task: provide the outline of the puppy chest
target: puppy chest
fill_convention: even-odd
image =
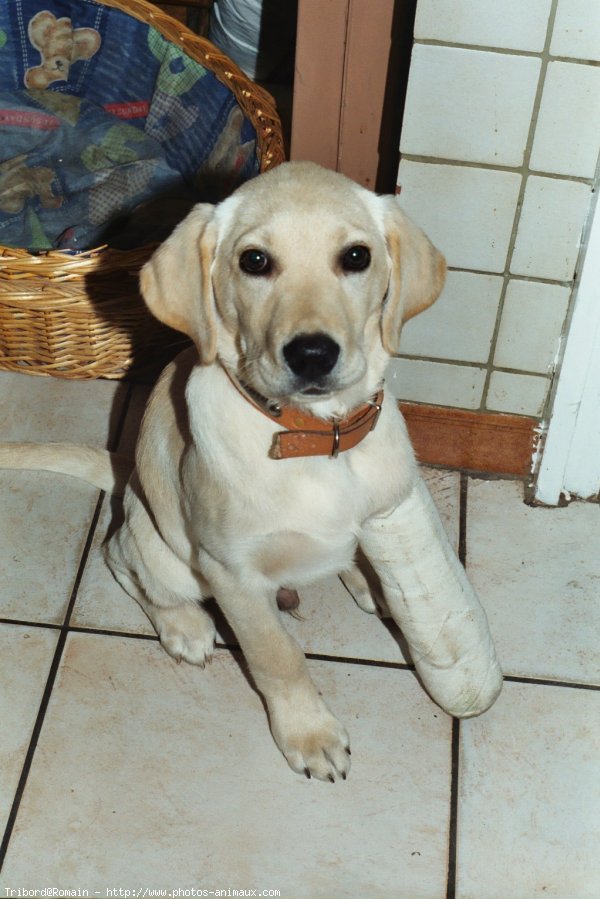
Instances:
[[[298,532],[289,531],[268,534],[257,541],[251,559],[253,566],[263,575],[277,584],[296,586],[331,573],[336,573],[348,567],[356,548],[356,540],[351,534],[343,533],[338,534],[336,539],[328,540]]]

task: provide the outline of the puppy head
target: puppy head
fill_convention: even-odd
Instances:
[[[378,387],[388,356],[397,350],[402,322],[433,303],[443,288],[445,261],[420,230],[405,217],[393,197],[377,197],[345,177],[310,163],[287,163],[247,183],[216,208],[202,203],[193,210],[142,269],[141,288],[150,310],[162,321],[192,337],[198,348],[202,364],[211,364],[218,356],[225,365],[262,395],[327,414],[337,414],[365,400]]]

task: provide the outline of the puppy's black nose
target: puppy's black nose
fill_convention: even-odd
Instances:
[[[330,373],[336,364],[340,350],[339,345],[331,338],[325,334],[318,333],[314,334],[300,335],[284,346],[283,354],[287,364],[294,374],[309,381],[313,381]]]

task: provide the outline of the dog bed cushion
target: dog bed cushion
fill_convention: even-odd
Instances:
[[[258,171],[255,130],[240,109],[233,94],[213,74],[160,35],[158,31],[122,11],[91,0],[47,0],[40,10],[40,0],[13,0],[0,6],[0,244],[36,250],[52,248],[82,250],[105,243],[124,248],[162,239],[195,201],[217,202]]]

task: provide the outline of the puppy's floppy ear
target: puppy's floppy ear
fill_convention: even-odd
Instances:
[[[216,229],[212,224],[214,206],[207,204],[197,204],[142,268],[140,276],[141,292],[148,307],[155,317],[169,326],[190,336],[197,346],[202,364],[208,365],[216,361],[217,321],[211,279],[211,268],[216,242]]]
[[[391,354],[397,352],[403,322],[429,307],[440,295],[445,282],[446,264],[444,257],[433,245],[426,236],[401,210],[395,198],[382,196],[387,243],[392,265],[390,281],[381,319],[382,342],[386,351]]]

